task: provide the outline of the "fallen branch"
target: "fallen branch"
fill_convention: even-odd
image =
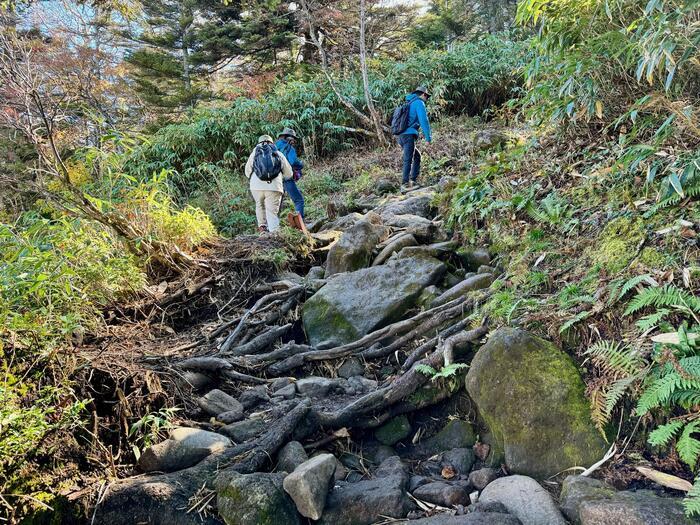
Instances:
[[[271,329],[257,336],[247,343],[239,346],[228,352],[219,351],[218,355],[226,355],[241,356],[254,354],[270,346],[277,340],[289,332],[293,325],[289,323],[283,326],[271,328]]]
[[[233,365],[230,361],[216,357],[195,357],[187,359],[176,364],[177,367],[184,370],[199,371],[204,371],[217,373],[223,377],[233,380],[253,384],[267,384],[268,380],[241,373],[233,370]]]

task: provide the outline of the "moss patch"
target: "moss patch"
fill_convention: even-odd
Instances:
[[[616,273],[626,268],[636,255],[638,247],[645,237],[643,220],[639,218],[620,217],[608,223],[600,234],[596,245],[590,254],[592,260],[606,269],[609,273]]]

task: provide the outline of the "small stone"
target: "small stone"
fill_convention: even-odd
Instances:
[[[310,280],[316,280],[323,279],[325,274],[325,269],[321,266],[314,266],[309,269],[306,278]]]
[[[431,479],[424,476],[414,475],[410,477],[409,484],[409,491],[412,492],[419,487],[427,484],[431,482]]]
[[[493,468],[482,468],[474,471],[469,474],[469,481],[473,487],[480,491],[484,489],[487,485],[493,481],[498,478],[498,471]]]
[[[273,394],[277,397],[280,397],[284,399],[291,399],[295,397],[297,392],[295,384],[290,384],[278,390]]]
[[[396,455],[389,457],[380,463],[373,475],[377,478],[396,476],[400,476],[405,477],[407,481],[409,478],[409,470],[406,464]]]
[[[487,503],[496,501],[501,503],[507,508],[509,513],[521,520],[525,524],[566,525],[566,521],[549,493],[530,477],[519,475],[515,475],[500,478],[492,482],[481,492],[480,501]]]
[[[487,249],[479,248],[466,248],[457,252],[462,261],[469,270],[474,270],[483,265],[488,265],[490,262],[490,256]]]
[[[384,445],[380,445],[370,451],[371,459],[373,463],[379,465],[388,459],[392,457],[397,457],[396,451],[391,447]]]
[[[292,379],[288,377],[281,377],[274,380],[270,385],[270,389],[272,392],[276,392],[285,387],[293,383]]]
[[[311,376],[301,379],[296,382],[296,389],[301,394],[313,398],[321,398],[326,397],[331,389],[334,385],[334,382],[330,379],[322,377]]]
[[[411,493],[418,499],[438,505],[449,507],[460,504],[465,505],[469,505],[469,496],[467,491],[462,487],[445,482],[439,481],[426,484],[419,487]]]
[[[278,452],[277,465],[277,470],[291,473],[300,465],[309,459],[308,455],[305,450],[302,444],[297,441],[290,441]]]
[[[334,473],[336,466],[336,458],[330,454],[321,454],[301,464],[291,473],[285,477],[283,484],[284,489],[291,497],[301,515],[316,520],[320,519],[324,509],[329,483]]]
[[[240,412],[242,417],[245,408],[233,397],[218,389],[213,389],[197,401],[200,407],[200,408],[210,415],[215,416],[225,412]]]
[[[269,401],[269,396],[265,385],[260,385],[256,387],[248,389],[242,392],[238,399],[244,409],[249,410],[256,407],[262,403]]]
[[[456,448],[441,454],[440,459],[442,466],[449,465],[455,468],[460,475],[468,475],[474,462],[474,452],[469,448]]]
[[[375,432],[375,438],[383,444],[389,446],[393,445],[409,436],[411,432],[411,425],[406,415],[401,415],[395,417],[380,427]]]
[[[250,440],[262,434],[268,426],[268,423],[261,419],[248,419],[243,421],[233,423],[225,426],[219,430],[219,432],[229,437],[236,443],[242,443]]]
[[[225,412],[221,413],[216,416],[216,420],[227,425],[243,419],[244,415],[242,411],[236,410],[232,410]]]
[[[343,363],[338,369],[338,376],[344,378],[348,379],[354,376],[361,376],[365,373],[365,368],[360,359],[355,357],[351,357],[343,362]]]
[[[183,382],[188,386],[194,390],[197,391],[203,390],[208,387],[212,385],[214,382],[211,377],[205,374],[199,372],[189,371],[185,371],[182,377]]]
[[[229,438],[216,433],[194,428],[178,427],[172,431],[169,439],[145,449],[139,458],[138,463],[140,468],[145,472],[151,472],[156,471],[169,472],[183,469],[194,465],[212,453],[224,449],[232,444]]]
[[[372,391],[376,389],[378,385],[377,381],[371,380],[361,376],[355,376],[348,379],[349,384],[358,392],[368,392]]]
[[[348,471],[346,467],[335,457],[336,465],[334,476],[333,474],[334,481],[344,481],[348,475]]]

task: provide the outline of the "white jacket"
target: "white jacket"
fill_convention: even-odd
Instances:
[[[282,163],[282,171],[281,176],[278,176],[269,183],[261,180],[257,176],[253,171],[253,166],[255,154],[257,147],[255,147],[251,153],[245,167],[245,176],[250,179],[250,191],[274,191],[283,193],[284,189],[283,184],[283,179],[287,180],[292,179],[292,170],[291,166],[284,155],[278,151],[277,154],[279,156]]]

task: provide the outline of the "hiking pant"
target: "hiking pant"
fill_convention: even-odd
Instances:
[[[403,171],[402,184],[408,184],[409,180],[415,182],[417,179],[420,171],[421,155],[416,146],[417,135],[413,134],[403,134],[398,137],[398,142],[401,146],[403,150]]]
[[[282,192],[266,190],[251,190],[256,204],[256,216],[258,226],[267,226],[268,231],[272,232],[278,229],[280,223],[278,215],[280,204],[283,194]]]
[[[284,189],[291,199],[294,205],[295,210],[300,214],[303,219],[304,215],[304,199],[302,194],[293,179],[284,180]]]

